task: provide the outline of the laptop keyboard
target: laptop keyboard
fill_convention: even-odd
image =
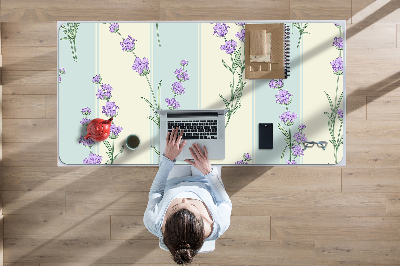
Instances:
[[[217,120],[187,120],[183,121],[168,121],[168,132],[172,132],[173,128],[179,127],[179,130],[184,130],[183,134],[182,139],[217,139]]]

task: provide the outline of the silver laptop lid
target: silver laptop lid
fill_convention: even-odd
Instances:
[[[157,113],[163,116],[166,115],[172,114],[172,116],[183,114],[188,115],[195,116],[199,115],[200,116],[206,116],[211,115],[211,116],[216,114],[219,115],[225,115],[228,110],[229,109],[195,109],[193,110],[156,110],[156,114]]]

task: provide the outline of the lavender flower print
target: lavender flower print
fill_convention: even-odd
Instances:
[[[235,50],[237,45],[237,42],[233,40],[227,40],[229,41],[225,41],[225,45],[221,45],[220,49],[224,51],[228,54],[232,54]]]
[[[284,113],[279,116],[279,117],[281,120],[286,126],[290,126],[293,125],[294,121],[297,117],[297,114],[293,112],[294,113],[290,113],[290,111],[288,111]]]
[[[123,42],[120,42],[121,48],[122,46],[122,50],[125,51],[131,52],[133,51],[135,47],[135,43],[133,43],[137,40],[133,38],[129,35],[128,34],[128,38],[124,39]]]
[[[343,50],[343,39],[340,37],[335,37],[332,46],[334,46],[339,50]]]
[[[61,83],[61,79],[62,81],[61,76],[61,75],[66,74],[65,68],[61,68],[60,70],[59,68],[59,83]]]
[[[294,134],[293,137],[298,144],[303,143],[307,141],[307,137],[306,139],[305,134],[300,133],[302,132],[298,132]]]
[[[61,83],[62,78],[60,76],[59,79],[59,83]]]
[[[246,24],[244,23],[234,23],[239,26],[244,26]]]
[[[239,38],[240,41],[244,42],[245,38],[245,29],[240,30],[242,31],[236,33],[235,35],[238,39]]]
[[[88,107],[84,108],[83,108],[81,112],[82,112],[83,115],[90,115],[91,113],[91,109]]]
[[[91,153],[90,152],[89,158],[85,158],[83,161],[84,164],[101,164],[102,158],[103,157],[95,154]]]
[[[116,139],[119,135],[119,133],[121,133],[123,129],[121,126],[118,126],[118,127],[114,124],[112,124],[110,128],[110,138],[112,139]]]
[[[180,63],[181,67],[182,65],[183,67],[188,65],[188,61],[186,60],[182,60]]]
[[[100,84],[102,80],[101,75],[100,77],[100,73],[99,75],[95,75],[92,80],[92,82],[96,84]]]
[[[291,102],[292,101],[288,98],[293,95],[291,94],[285,90],[279,90],[279,94],[274,96],[276,97],[276,103],[278,103],[282,105],[289,105]]]
[[[113,117],[117,116],[117,109],[119,109],[119,107],[115,105],[115,102],[106,102],[106,106],[102,106],[103,111],[101,112],[103,113],[107,116],[109,117]]]
[[[174,98],[168,99],[170,98],[166,98],[165,100],[167,104],[168,107],[172,107],[172,109],[176,109],[180,107],[180,105],[178,101],[177,102]]]
[[[176,74],[176,78],[180,81],[185,81],[189,80],[189,76],[190,77],[187,72],[188,71],[184,71],[183,68],[181,68],[177,69],[174,73]]]
[[[293,160],[294,161],[288,161],[290,160],[286,161],[286,164],[297,164],[297,162]]]
[[[90,138],[86,139],[85,140],[83,135],[82,134],[80,138],[79,144],[83,144],[82,145],[90,148],[91,147],[96,143]]]
[[[341,119],[343,119],[343,111],[340,109],[338,109],[337,114],[338,114],[338,118]]]
[[[337,58],[331,62],[329,63],[333,66],[332,67],[334,74],[338,75],[342,75],[343,73],[343,61],[342,57],[339,57]]]
[[[302,125],[299,125],[298,129],[301,130],[303,130],[306,126],[304,124],[300,124]]]
[[[248,153],[244,153],[243,156],[243,160],[236,161],[235,164],[248,164],[248,162],[252,160],[251,155]]]
[[[225,37],[225,36],[228,32],[228,28],[231,28],[224,23],[216,23],[216,24],[213,28],[214,30],[214,34],[212,35],[217,34],[218,37]]]
[[[273,80],[270,80],[269,84],[270,88],[277,89],[279,89],[283,87],[283,80],[281,79],[277,80],[271,79]]]
[[[98,89],[98,93],[96,95],[98,99],[108,100],[107,101],[111,98],[111,91],[114,89],[108,84],[103,84],[102,83],[101,88]]]
[[[66,74],[66,72],[65,68],[60,68],[62,69],[59,69],[60,74]]]
[[[139,57],[136,57],[133,65],[132,68],[134,70],[138,73],[141,75],[139,76],[144,76],[148,74],[149,72],[149,61],[147,58],[143,57],[142,61]]]
[[[176,82],[172,84],[173,90],[175,94],[179,94],[180,95],[185,93],[185,86],[184,88],[181,82]]]
[[[296,157],[304,155],[303,152],[304,151],[301,147],[300,145],[295,145],[292,147],[292,151],[295,157]]]
[[[79,122],[84,126],[86,126],[90,123],[91,119],[85,118],[84,118]]]
[[[109,31],[112,33],[114,33],[118,31],[119,29],[119,24],[117,23],[111,23],[110,28],[109,26]]]

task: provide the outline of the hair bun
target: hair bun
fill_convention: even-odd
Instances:
[[[190,247],[191,249],[190,244],[186,243],[184,243],[180,245],[179,249],[190,249]]]

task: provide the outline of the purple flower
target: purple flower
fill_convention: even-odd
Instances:
[[[213,36],[216,32],[218,37],[224,37],[228,32],[228,28],[231,28],[224,23],[216,23],[216,25],[212,28],[214,29],[214,33]]]
[[[114,124],[112,124],[110,128],[110,131],[112,135],[115,135],[110,137],[113,139],[116,138],[123,129],[121,126],[118,126],[118,127]]]
[[[338,75],[342,75],[343,73],[343,61],[342,57],[339,57],[337,58],[331,62],[330,63],[332,66],[332,68],[335,74]]]
[[[180,107],[179,101],[178,103],[174,98],[168,99],[170,98],[166,98],[165,100],[167,104],[168,107],[173,107],[171,108],[176,109]]]
[[[188,61],[187,60],[182,60],[180,63],[182,67],[183,65],[183,67],[188,65]]]
[[[249,153],[245,153],[245,155],[244,155],[246,160],[251,160],[251,155]]]
[[[241,26],[245,25],[245,23],[235,23],[236,25]]]
[[[284,83],[283,85],[283,80],[281,79],[277,80],[271,79],[269,84],[270,88],[279,89],[282,87],[283,87]]]
[[[286,161],[287,164],[297,164],[297,162],[293,160],[294,161]]]
[[[332,46],[334,46],[339,50],[343,50],[343,39],[340,37],[336,37],[335,36],[334,41]]]
[[[90,115],[91,113],[91,109],[88,107],[84,108],[83,108],[81,112],[82,112],[83,115]]]
[[[299,156],[304,155],[303,152],[304,151],[301,147],[300,145],[295,145],[293,146],[292,147],[292,151],[294,155],[295,156]]]
[[[59,77],[59,82],[61,82],[61,77]]]
[[[97,155],[92,153],[90,153],[89,158],[85,158],[83,161],[84,164],[100,164],[102,160],[102,156]]]
[[[238,160],[240,161],[235,162],[235,164],[249,164],[243,160]]]
[[[243,43],[245,39],[245,29],[240,30],[242,31],[236,33],[235,36],[239,38]]]
[[[307,141],[307,137],[306,139],[305,134],[300,133],[302,132],[298,132],[294,134],[293,137],[298,143],[302,143]]]
[[[185,92],[185,86],[184,88],[181,82],[176,82],[172,84],[173,89],[174,93],[179,94],[184,94]]]
[[[95,75],[92,80],[92,82],[96,84],[100,84],[102,79],[100,75],[99,73],[99,75]]]
[[[294,121],[297,117],[297,114],[293,112],[294,113],[290,113],[290,111],[288,111],[284,113],[279,116],[280,120],[285,123],[285,125],[289,126],[293,125]]]
[[[84,126],[86,126],[90,123],[91,119],[85,118],[84,118],[79,122]]]
[[[80,138],[79,144],[83,144],[85,146],[90,147],[94,145],[96,143],[90,138],[86,139],[85,140],[83,135],[82,134]]]
[[[102,106],[103,111],[101,112],[103,113],[107,116],[116,116],[116,112],[119,107],[115,105],[115,102],[106,102],[106,105],[104,106]]]
[[[337,27],[341,27],[338,23],[335,23],[333,24]]]
[[[66,72],[65,68],[60,68],[62,69],[59,69],[60,74],[65,74]]]
[[[98,89],[98,93],[96,95],[98,99],[108,100],[112,97],[111,92],[113,89],[109,84],[101,84],[101,88]]]
[[[139,57],[136,57],[133,65],[132,68],[134,70],[141,75],[146,75],[148,74],[149,66],[149,60],[147,58],[143,57],[142,61]]]
[[[186,72],[188,71],[183,71],[183,68],[178,68],[180,69],[176,69],[176,71],[174,73],[176,74],[176,78],[180,81],[185,81],[189,80],[189,76],[190,77],[188,73]]]
[[[237,45],[237,42],[233,40],[229,40],[225,42],[225,45],[221,45],[220,49],[225,51],[228,54],[232,54],[234,52]]]
[[[337,114],[340,120],[341,117],[342,119],[343,117],[343,111],[340,109],[337,110]]]
[[[119,24],[117,23],[111,23],[110,28],[109,26],[109,31],[113,33],[117,32],[119,28]]]
[[[300,130],[304,130],[302,129],[306,128],[306,126],[302,124],[300,125],[299,125],[298,129]]]
[[[133,38],[129,35],[128,34],[128,38],[124,39],[122,43],[121,41],[120,44],[122,48],[123,51],[127,51],[129,52],[134,50],[135,46],[134,42],[137,40]]]
[[[292,96],[288,91],[284,90],[279,90],[279,95],[275,95],[276,99],[276,102],[279,102],[281,104],[286,105],[290,104],[290,100],[289,97]]]

